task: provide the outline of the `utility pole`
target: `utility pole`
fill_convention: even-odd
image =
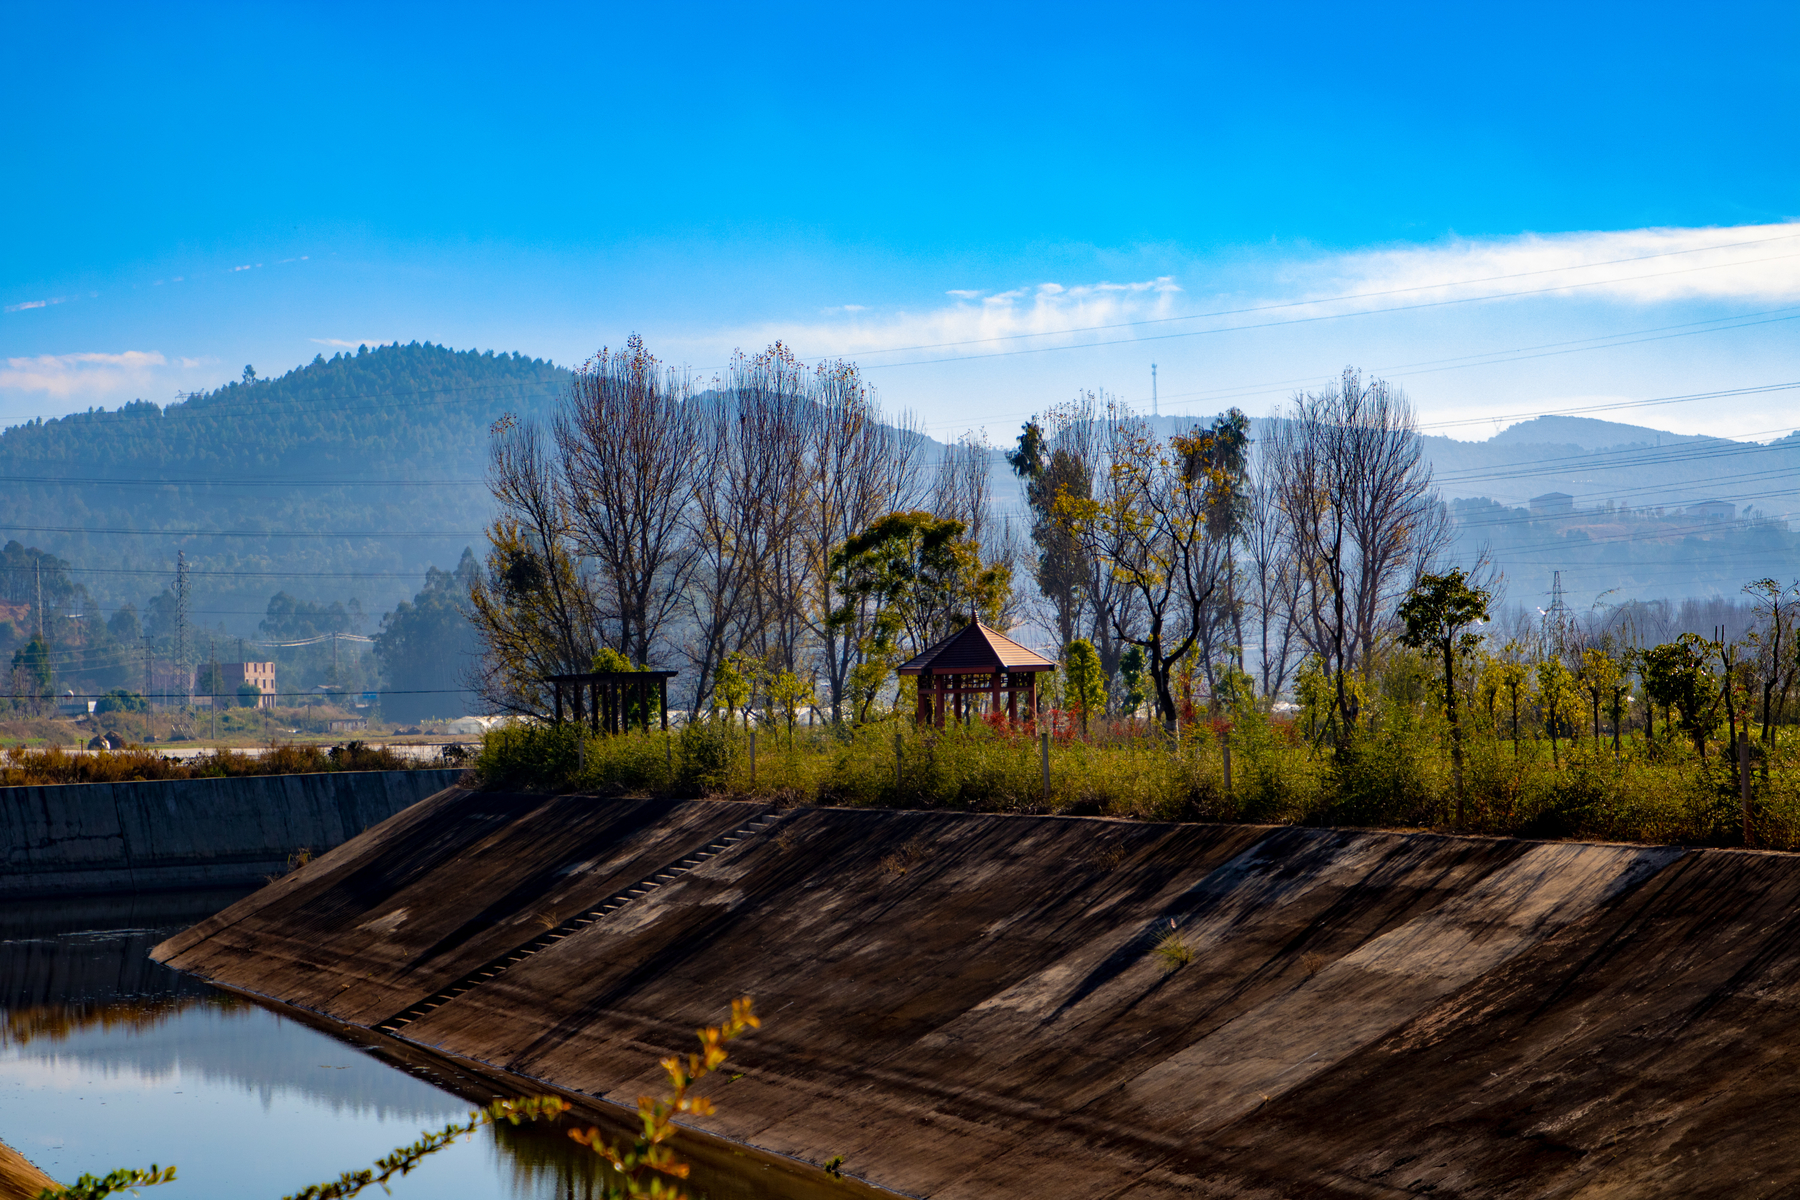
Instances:
[[[188,577],[184,551],[178,551],[176,590],[176,621],[177,627],[176,670],[186,673],[188,658],[187,628],[189,611],[188,596]],[[193,698],[191,675],[187,675],[186,683],[183,689],[186,705],[191,706]]]
[[[143,636],[145,680],[144,691],[146,722],[146,740],[153,740],[153,660],[151,636],[147,633]]]
[[[36,595],[37,639],[44,652],[46,664],[51,664],[48,644],[45,634],[42,585],[42,556],[41,551],[35,562]],[[55,679],[53,675],[49,690],[54,700]]]

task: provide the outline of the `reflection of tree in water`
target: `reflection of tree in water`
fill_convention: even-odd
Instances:
[[[7,1009],[0,1024],[0,1047],[28,1045],[35,1041],[65,1041],[74,1034],[88,1031],[141,1033],[155,1028],[191,1009],[202,1006],[223,1010],[242,1010],[248,1003],[226,993],[214,992],[209,995],[131,999],[109,1002],[83,1002]]]
[[[496,1123],[490,1126],[494,1150],[510,1185],[509,1195],[520,1200],[599,1200],[605,1193],[599,1178],[606,1165],[598,1156],[567,1137],[571,1122],[566,1119],[553,1125]]]
[[[0,942],[0,1046],[23,1046],[36,1041],[62,1041],[79,1032],[144,1032],[162,1025],[180,1014],[201,1005],[228,1011],[242,1008],[242,1002],[203,983],[150,960],[149,950],[174,930],[169,928],[58,929],[46,920],[47,928],[8,928],[13,936]]]
[[[596,1154],[570,1140],[568,1130],[593,1125],[592,1116],[571,1114],[554,1123],[511,1125],[502,1121],[488,1127],[492,1135],[491,1150],[500,1165],[497,1174],[509,1183],[508,1200],[596,1200],[605,1195],[602,1185],[606,1163]],[[690,1176],[679,1185],[687,1195],[712,1200],[849,1200],[869,1193],[815,1171],[795,1171],[784,1161],[778,1171],[770,1167],[779,1160],[727,1142],[708,1138],[714,1153],[697,1153],[697,1144],[703,1135],[682,1133],[676,1143],[677,1152],[690,1167]],[[638,1130],[635,1114],[620,1112],[618,1121],[603,1122],[603,1128],[616,1141],[628,1142]]]
[[[427,1082],[376,1061],[322,1033],[284,1019],[149,958],[150,948],[242,894],[236,892],[140,899],[123,897],[94,902],[22,904],[0,913],[0,1057],[82,1067],[108,1076],[160,1081],[179,1074],[244,1089],[268,1108],[278,1095],[302,1095],[326,1108],[413,1123],[460,1113],[464,1103]]]

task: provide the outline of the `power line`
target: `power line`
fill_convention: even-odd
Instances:
[[[0,476],[0,483],[100,486],[157,486],[232,487],[408,487],[484,485],[488,480],[481,478],[400,480],[396,479],[285,479],[112,477],[41,476],[18,475],[14,476]]]
[[[147,536],[213,538],[218,537],[328,539],[383,538],[439,538],[468,539],[485,537],[485,532],[429,531],[268,531],[179,529],[175,530],[76,527],[70,526],[36,526],[0,523],[0,532],[19,531],[38,533],[84,534],[108,536]]]

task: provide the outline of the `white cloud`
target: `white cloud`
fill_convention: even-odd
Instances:
[[[142,386],[151,376],[153,369],[169,365],[164,355],[154,351],[128,351],[116,354],[97,352],[8,358],[0,369],[0,389],[45,393],[60,399],[77,395],[109,392],[119,388]],[[182,365],[190,365],[189,360],[182,360]]]
[[[1368,297],[1373,303],[1386,304],[1503,293],[1600,297],[1637,303],[1700,299],[1771,301],[1800,298],[1800,222],[1767,225],[1707,228],[1652,228],[1611,232],[1529,233],[1507,238],[1459,239],[1446,245],[1378,249],[1292,266],[1280,274],[1301,298],[1324,299],[1399,291],[1403,296]]]
[[[348,340],[333,338],[308,338],[312,343],[323,346],[337,348],[355,349],[359,346],[377,347],[395,339],[369,338]]]
[[[887,352],[953,352],[953,347],[970,343],[1006,344],[1015,339],[1034,345],[1067,340],[1065,335],[1097,325],[1171,316],[1181,289],[1167,276],[1145,281],[1072,285],[1050,282],[993,293],[961,289],[947,293],[957,302],[923,312],[887,311],[847,305],[830,311],[846,317],[802,326],[771,324],[731,331],[719,340],[707,339],[715,352],[726,347],[760,347],[781,338],[807,357],[874,356]]]

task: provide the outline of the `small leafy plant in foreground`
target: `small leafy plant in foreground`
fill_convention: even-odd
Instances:
[[[749,996],[734,1000],[726,1023],[696,1030],[700,1051],[661,1060],[669,1082],[668,1095],[639,1097],[638,1109],[641,1131],[630,1144],[609,1142],[597,1127],[569,1131],[570,1138],[602,1157],[613,1169],[602,1182],[604,1200],[653,1197],[657,1200],[687,1200],[686,1194],[668,1180],[685,1180],[691,1168],[675,1154],[670,1144],[676,1132],[675,1118],[682,1115],[706,1116],[716,1111],[710,1099],[690,1094],[694,1084],[718,1070],[728,1057],[726,1043],[761,1025]],[[515,1126],[527,1121],[556,1120],[571,1107],[561,1096],[545,1095],[515,1100],[501,1099],[471,1113],[467,1119],[421,1135],[418,1140],[379,1159],[369,1168],[343,1172],[336,1180],[310,1185],[283,1200],[349,1200],[373,1185],[389,1191],[389,1182],[412,1172],[429,1156],[482,1129],[503,1120]],[[177,1168],[152,1165],[147,1169],[119,1169],[101,1178],[86,1174],[72,1186],[42,1190],[36,1200],[103,1200],[117,1193],[174,1181]],[[841,1157],[826,1169],[834,1175]]]
[[[175,1181],[176,1167],[159,1168],[155,1163],[146,1169],[120,1168],[102,1177],[89,1174],[82,1175],[75,1184],[61,1188],[46,1188],[40,1192],[37,1200],[102,1200],[119,1192]]]

